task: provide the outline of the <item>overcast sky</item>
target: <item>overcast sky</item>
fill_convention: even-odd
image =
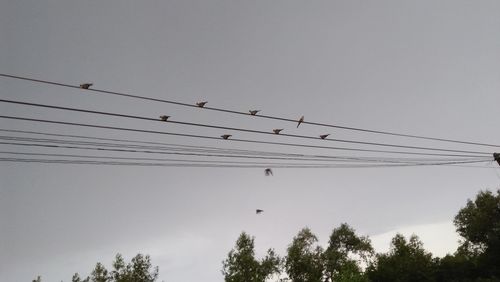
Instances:
[[[500,1],[122,1],[90,1],[5,0],[0,2],[0,72],[77,85],[90,80],[96,88],[189,103],[206,100],[210,106],[241,111],[260,109],[262,114],[319,122],[443,138],[499,144],[500,66]],[[420,235],[428,249],[441,256],[454,251],[458,239],[451,221],[459,209],[481,189],[498,190],[500,178],[499,166],[491,162],[477,168],[448,166],[352,169],[275,169],[273,177],[266,177],[262,168],[192,168],[99,166],[0,162],[0,281],[29,281],[41,274],[45,281],[69,281],[75,271],[87,276],[97,260],[109,265],[116,252],[123,253],[128,259],[139,252],[150,254],[160,269],[160,281],[222,281],[221,263],[242,230],[256,237],[258,254],[273,246],[281,255],[301,227],[309,226],[324,246],[332,229],[346,221],[361,234],[371,236],[378,251],[385,251],[394,232]],[[176,120],[262,130],[284,128],[287,133],[315,136],[328,133],[335,138],[492,152],[498,149],[358,133],[303,124],[298,130],[294,124],[112,96],[0,77],[1,98],[153,117],[166,113]],[[46,124],[0,119],[0,128],[193,145],[312,154],[346,155],[350,153],[250,144]],[[252,134],[36,108],[0,103],[0,113],[8,115],[159,130],[216,136],[227,133],[249,139]],[[0,144],[0,151],[91,154],[85,151],[28,148]],[[285,137],[263,135],[262,140],[299,142]],[[256,207],[266,210],[263,215],[255,216]],[[21,136],[2,132],[2,136]]]

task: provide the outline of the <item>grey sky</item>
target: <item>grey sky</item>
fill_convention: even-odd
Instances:
[[[190,103],[207,100],[210,106],[238,110],[260,109],[265,114],[294,118],[305,115],[306,120],[397,132],[500,144],[498,109],[500,93],[500,1],[82,1],[5,0],[0,3],[0,72],[74,84],[90,81],[98,88]],[[429,226],[429,233],[443,231],[435,225],[449,222],[461,206],[480,189],[496,189],[500,181],[499,168],[437,167],[365,169],[276,169],[274,177],[265,177],[262,169],[205,168],[121,167],[0,163],[0,281],[29,281],[40,274],[48,281],[69,281],[74,271],[86,275],[98,259],[107,264],[118,251],[129,257],[139,252],[153,254],[153,263],[160,266],[160,278],[169,281],[221,281],[221,262],[243,229],[256,237],[258,251],[274,246],[281,254],[299,229],[308,225],[325,244],[331,229],[346,221],[363,234],[373,236],[413,226]],[[298,129],[291,124],[109,96],[102,96],[77,90],[0,78],[0,92],[2,98],[156,117],[165,113],[181,120],[263,130],[285,128],[286,132],[313,136],[328,133],[340,138],[436,147],[495,151],[491,148],[460,146],[356,133],[303,125]],[[221,142],[14,121],[0,119],[2,128],[221,147]],[[164,124],[0,104],[1,114],[161,130],[165,130]],[[316,154],[337,152],[227,143],[226,147]],[[218,136],[228,132],[169,124],[168,131]],[[44,152],[50,151],[0,145],[0,150]],[[254,208],[263,208],[266,214],[256,217]],[[247,139],[253,136],[247,133],[230,133]]]

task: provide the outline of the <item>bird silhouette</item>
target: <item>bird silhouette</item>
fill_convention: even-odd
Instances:
[[[162,121],[166,121],[169,119],[167,118],[171,118],[169,117],[171,116],[163,115],[159,117],[161,121],[162,119]]]
[[[80,88],[84,89],[88,89],[94,84],[90,83],[82,83],[84,84],[80,84]]]
[[[271,168],[266,168],[265,171],[265,175],[268,176],[273,176],[273,172],[272,172]]]
[[[322,139],[326,139],[330,134],[325,134],[323,135],[318,136]]]
[[[494,160],[500,165],[500,153],[493,153]]]
[[[225,134],[220,136],[222,137],[222,138],[226,140],[230,138],[228,137],[230,137],[233,135]]]
[[[273,132],[276,134],[280,134],[280,132],[284,129],[273,129]]]
[[[300,116],[302,117],[298,120],[297,129],[300,125],[304,120],[304,116]]]
[[[202,108],[209,102],[205,101],[202,101],[204,102],[197,102],[196,105],[201,108]]]
[[[256,209],[256,214],[260,214],[264,212],[264,210],[260,209]]]
[[[249,110],[250,115],[255,115],[261,110]]]

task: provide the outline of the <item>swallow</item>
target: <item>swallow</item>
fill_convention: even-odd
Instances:
[[[256,214],[260,214],[265,211],[261,209],[256,209]]]
[[[500,153],[493,153],[494,160],[500,165]]]
[[[280,132],[284,129],[273,129],[273,132],[276,134],[280,134]]]
[[[266,168],[265,171],[265,175],[268,176],[273,176],[273,172],[272,172],[271,168]]]
[[[222,138],[226,140],[230,138],[228,137],[230,137],[233,135],[225,134],[220,136],[222,137]]]
[[[261,110],[249,110],[250,115],[255,115]]]
[[[325,134],[323,135],[318,136],[322,139],[326,139],[330,134]]]
[[[297,129],[300,125],[304,120],[304,116],[300,116],[302,117],[298,120]]]
[[[163,115],[159,117],[161,121],[167,121],[168,119],[169,117],[170,119],[170,116],[164,115]]]
[[[88,89],[94,84],[90,83],[82,83],[84,84],[80,84],[80,88],[84,89]]]
[[[204,102],[197,102],[196,104],[198,107],[203,108],[207,103],[207,101],[202,101]]]

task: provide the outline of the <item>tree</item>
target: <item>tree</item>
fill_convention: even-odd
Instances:
[[[412,235],[408,242],[402,234],[398,234],[391,240],[391,250],[386,254],[381,254],[377,255],[376,263],[372,264],[367,270],[368,277],[373,281],[406,281],[410,282],[415,281],[434,281],[435,265],[432,255],[424,250],[423,245],[416,235]]]
[[[457,232],[465,239],[458,250],[476,264],[479,277],[500,279],[500,189],[495,196],[491,191],[480,191],[474,201],[468,200],[466,206],[459,211],[454,220]]]
[[[318,240],[316,236],[311,232],[309,228],[303,228],[294,238],[287,250],[287,256],[285,262],[285,268],[290,279],[295,282],[318,282],[322,281],[324,268],[322,255],[323,251],[320,246],[314,246]]]
[[[357,236],[354,229],[344,222],[341,226],[333,230],[329,240],[329,245],[323,254],[325,263],[325,274],[329,281],[366,281],[359,263],[361,261],[367,262],[368,258],[372,256],[373,250],[369,238],[361,236]]]
[[[41,277],[42,276],[37,276],[37,278],[31,281],[34,282],[42,282]]]
[[[269,249],[265,258],[259,261],[255,258],[254,243],[254,239],[244,232],[243,231],[237,240],[235,248],[230,251],[226,260],[223,261],[223,268],[222,273],[224,276],[226,282],[263,282],[271,276],[280,272],[281,259],[275,254],[274,250]]]
[[[111,277],[109,275],[107,270],[104,266],[104,265],[99,262],[98,262],[95,267],[91,274],[90,278],[92,282],[106,282],[111,281]]]

